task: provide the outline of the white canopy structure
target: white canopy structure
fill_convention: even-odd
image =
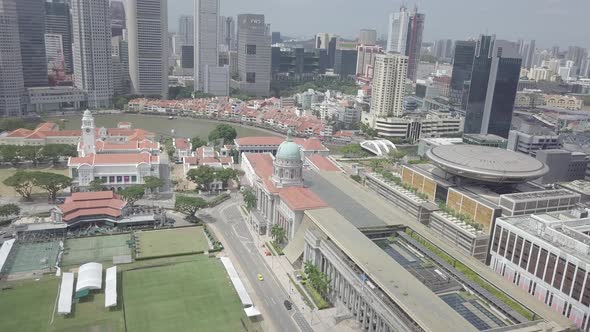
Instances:
[[[384,139],[378,139],[376,140],[367,140],[360,143],[361,147],[366,150],[378,156],[384,156],[388,155],[388,153],[397,149],[395,145],[391,141]]]
[[[62,280],[60,289],[60,293],[58,301],[58,313],[63,315],[71,313],[72,304],[72,300],[74,285],[74,273],[69,273],[67,272],[62,274]]]
[[[114,266],[106,270],[105,289],[105,308],[117,306],[117,268],[118,267]]]
[[[5,241],[0,249],[0,272],[2,272],[2,270],[12,248],[16,240],[14,239],[10,239],[12,240]]]
[[[253,303],[231,261],[228,257],[220,257],[221,261],[224,266],[241,301],[243,305],[245,313],[250,317],[258,316],[261,314],[260,311],[253,306]]]
[[[102,289],[102,264],[92,262],[80,266],[78,273],[78,279],[76,287],[76,292],[87,290]]]

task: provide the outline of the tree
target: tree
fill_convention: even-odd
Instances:
[[[30,161],[32,162],[34,167],[36,167],[38,163],[42,158],[42,156],[43,156],[41,152],[42,148],[41,146],[19,146],[18,151],[19,155],[25,160]]]
[[[158,177],[154,176],[146,176],[143,178],[144,182],[144,187],[149,190],[150,193],[152,193],[157,189],[165,185],[165,181]]]
[[[210,186],[215,180],[215,175],[216,177],[215,171],[212,167],[208,166],[202,166],[196,169],[191,169],[187,174],[187,179],[197,184],[201,189],[209,191]]]
[[[70,187],[72,183],[72,179],[70,177],[60,174],[53,173],[47,172],[33,172],[31,175],[33,179],[33,183],[37,186],[44,189],[48,192],[48,197],[51,202],[54,202],[59,191],[64,189]]]
[[[236,170],[229,168],[226,168],[216,171],[215,175],[216,179],[222,182],[224,187],[227,187],[228,185],[229,180],[234,179],[238,179],[238,173]]]
[[[192,149],[194,151],[198,148],[206,145],[207,143],[206,141],[201,139],[199,136],[196,136],[191,139]]]
[[[257,198],[253,191],[249,189],[246,189],[242,191],[242,195],[247,209],[250,211],[257,205]]]
[[[73,157],[77,155],[76,145],[62,144],[49,144],[45,145],[41,151],[42,157],[43,158],[51,160],[54,165],[58,163],[61,158]]]
[[[207,202],[203,199],[199,197],[192,197],[180,195],[177,195],[175,202],[175,209],[188,215],[188,219],[194,219],[197,211],[207,206]]]
[[[13,164],[17,164],[19,160],[19,156],[18,152],[19,152],[18,146],[14,145],[2,145],[4,146],[0,146],[0,152],[2,156],[2,160],[5,162],[9,162]]]
[[[34,180],[30,173],[22,170],[18,170],[17,172],[3,181],[3,184],[10,187],[13,187],[15,191],[25,199],[30,201],[32,190],[34,186]]]
[[[89,190],[92,192],[104,191],[108,189],[103,185],[107,182],[101,179],[95,179],[91,181],[89,185]]]
[[[393,163],[397,162],[405,157],[406,153],[402,151],[398,150],[393,150],[388,153],[388,156]]]
[[[139,200],[142,199],[145,193],[145,189],[143,185],[134,185],[129,187],[128,187],[118,192],[119,196],[120,194],[121,199],[125,200],[131,207]]]
[[[129,100],[129,98],[125,96],[116,96],[114,99],[114,106],[116,109],[121,110],[125,109],[128,104]]]
[[[221,124],[216,126],[216,128],[211,131],[208,136],[208,140],[211,141],[215,141],[219,139],[223,139],[225,143],[226,142],[231,142],[237,137],[237,133],[236,129],[229,125],[225,124]]]
[[[19,206],[11,203],[11,204],[0,205],[0,216],[5,217],[15,215],[19,215],[21,210]]]
[[[360,144],[356,143],[352,143],[345,146],[340,149],[340,153],[341,153],[346,156],[366,156],[367,154],[362,148]]]
[[[277,244],[282,244],[286,239],[286,232],[284,228],[277,224],[274,224],[271,228],[271,235],[274,240]]]

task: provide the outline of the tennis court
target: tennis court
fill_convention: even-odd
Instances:
[[[220,261],[206,256],[196,261],[123,272],[123,293],[127,332],[183,331],[234,331],[253,330],[236,293]]]
[[[209,247],[207,239],[200,225],[195,227],[190,227],[176,228],[153,231],[144,231],[136,233],[138,239],[136,255],[137,259],[141,259],[198,253],[206,251]]]
[[[64,253],[62,260],[61,266],[67,266],[78,265],[90,262],[102,262],[111,261],[113,256],[132,255],[132,250],[130,246],[131,234],[121,234],[105,236],[88,237],[71,239],[66,240]]]
[[[6,263],[4,273],[8,274],[46,270],[54,267],[56,262],[57,257],[59,250],[59,241],[53,241],[37,243],[20,243],[17,241],[13,247]]]

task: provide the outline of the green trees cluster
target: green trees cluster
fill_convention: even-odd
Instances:
[[[201,209],[206,207],[209,204],[205,200],[199,197],[193,197],[181,195],[177,195],[175,201],[175,210],[187,214],[187,219],[191,220],[195,218],[196,212]]]
[[[367,152],[363,150],[360,144],[356,143],[352,143],[345,146],[340,149],[340,153],[347,157],[366,157],[370,155]]]
[[[330,287],[331,281],[329,277],[324,273],[319,270],[315,265],[310,262],[305,262],[304,267],[304,272],[309,282],[311,287],[315,289],[324,299],[327,299],[328,292],[330,291]]]
[[[4,162],[9,162],[13,164],[16,164],[20,162],[32,162],[36,166],[39,162],[50,161],[54,164],[58,163],[61,158],[73,157],[77,155],[77,150],[74,145],[62,144],[49,144],[44,146],[32,146],[10,145],[0,145],[0,160]]]
[[[231,143],[237,136],[237,132],[235,128],[230,125],[226,124],[220,124],[215,127],[208,135],[208,140],[211,142],[222,139],[226,143]]]
[[[242,191],[242,194],[247,210],[250,211],[257,205],[257,198],[253,191],[250,189],[246,189]]]
[[[44,189],[48,194],[48,199],[53,202],[54,202],[59,191],[71,186],[72,182],[71,178],[64,175],[49,172],[35,171],[30,171],[18,170],[17,172],[3,181],[4,185],[11,187],[21,196],[26,200],[30,200],[33,189],[37,187]]]
[[[192,151],[194,151],[199,148],[203,146],[207,145],[207,142],[199,137],[200,136],[196,136],[191,139]]]
[[[212,183],[216,181],[220,181],[223,183],[223,187],[227,186],[230,180],[236,180],[239,184],[239,177],[241,174],[241,172],[237,170],[228,168],[216,169],[212,167],[206,165],[197,168],[189,170],[187,174],[187,179],[197,184],[198,188],[205,191],[209,191]]]
[[[277,224],[274,224],[271,228],[271,236],[278,245],[283,244],[286,240],[286,233],[285,229],[281,226]]]

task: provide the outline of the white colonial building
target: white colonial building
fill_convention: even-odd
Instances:
[[[100,140],[97,149],[97,141],[94,120],[90,111],[85,111],[82,121],[82,135],[79,145],[79,156],[69,158],[68,163],[70,175],[73,179],[73,187],[81,191],[85,191],[93,180],[98,179],[103,180],[106,187],[112,190],[120,190],[132,185],[142,184],[144,176],[160,176],[160,158],[156,144],[145,140],[133,143],[129,142],[121,142],[119,152],[117,154],[117,143],[108,143],[108,150],[103,150],[106,144]],[[128,145],[137,144],[135,149]]]
[[[302,221],[304,212],[308,210],[326,207],[326,203],[309,189],[304,187],[303,172],[303,157],[301,146],[288,138],[280,144],[274,157],[271,152],[257,153],[243,153],[241,163],[247,182],[252,186],[257,199],[257,207],[250,215],[250,224],[260,234],[270,234],[271,225],[278,224],[286,231],[287,240],[292,239]]]

